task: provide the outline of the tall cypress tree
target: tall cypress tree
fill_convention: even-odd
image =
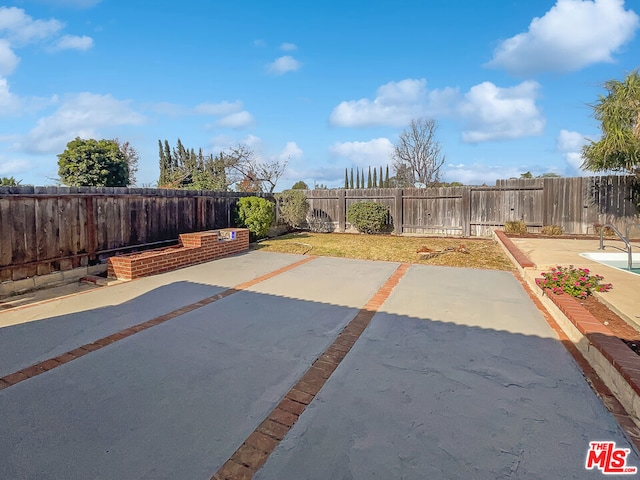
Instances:
[[[353,168],[351,168],[350,177],[350,187],[348,188],[353,189],[354,187],[354,181]]]
[[[385,182],[385,186],[386,188],[390,188],[389,168],[389,167],[387,164],[386,169]]]
[[[380,166],[379,175],[379,187],[381,188],[385,187],[383,180],[383,171],[382,166]]]
[[[360,173],[358,167],[356,169],[356,188],[359,189],[360,187]]]
[[[372,188],[372,178],[370,165],[368,169],[367,187],[368,189]]]
[[[349,188],[348,171],[348,170],[349,169],[345,168],[345,169],[344,188],[347,189]]]
[[[373,173],[373,188],[378,188],[377,175],[377,170],[378,169],[374,168]]]

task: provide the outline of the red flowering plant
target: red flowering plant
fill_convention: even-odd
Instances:
[[[561,267],[563,266],[552,267],[549,272],[541,272],[542,278],[536,279],[536,283],[542,288],[551,290],[554,294],[558,294],[566,293],[577,298],[585,298],[595,292],[606,292],[612,289],[614,285],[602,283],[604,276],[591,274],[590,270],[586,268],[575,268],[572,264],[568,267]]]

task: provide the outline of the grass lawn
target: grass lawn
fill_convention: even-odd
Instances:
[[[252,247],[263,251],[302,254],[400,262],[430,265],[436,265],[503,270],[512,270],[513,266],[496,242],[490,239],[470,239],[427,237],[405,237],[386,235],[369,235],[330,233],[317,233],[304,232],[289,234],[263,241]],[[434,258],[423,259],[415,252],[423,246],[437,251],[450,247],[457,248],[463,245],[469,253],[453,251],[444,253]]]

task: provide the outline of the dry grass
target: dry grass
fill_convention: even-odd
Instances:
[[[289,234],[261,242],[253,248],[271,252],[303,254],[411,263],[429,265],[437,265],[502,270],[512,270],[513,266],[495,241],[486,239],[464,239],[429,237],[403,237],[387,235],[368,235],[329,233],[304,233]],[[434,250],[442,250],[449,247],[456,248],[463,244],[469,253],[455,252],[448,252],[431,259],[423,259],[415,252],[422,247]]]

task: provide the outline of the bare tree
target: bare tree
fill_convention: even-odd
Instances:
[[[136,174],[138,170],[139,156],[138,152],[128,141],[122,142],[117,138],[113,140],[117,143],[120,150],[124,156],[127,162],[129,169],[129,185],[132,186],[136,184]]]
[[[440,182],[440,169],[446,160],[441,151],[441,147],[435,136],[437,129],[437,124],[435,120],[430,118],[421,118],[419,119],[412,119],[408,128],[402,131],[392,153],[393,165],[398,183],[422,186],[431,186]]]
[[[248,146],[241,144],[232,148],[224,155],[225,165],[229,169],[231,181],[236,184],[240,189],[250,185],[251,191],[257,190],[272,193],[275,189],[278,180],[283,175],[288,164],[288,160],[283,161],[275,160],[271,162],[267,162],[260,160]]]

